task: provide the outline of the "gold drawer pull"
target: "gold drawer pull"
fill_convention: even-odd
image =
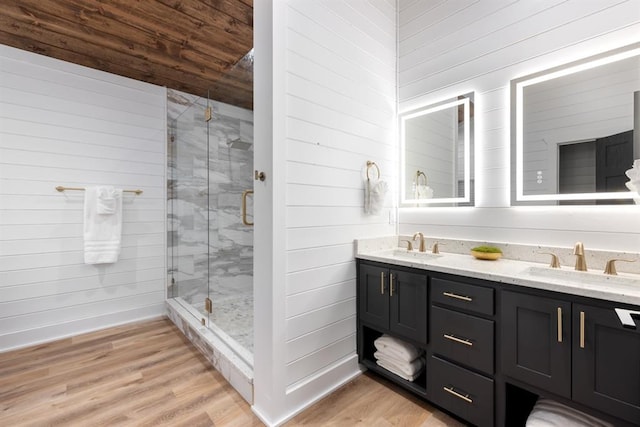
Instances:
[[[443,292],[443,295],[448,297],[466,301],[470,302],[472,301],[472,297],[460,295],[448,292]]]
[[[453,387],[446,387],[446,386],[442,388],[447,392],[469,403],[473,403],[473,401],[469,396],[468,394],[466,395],[461,394],[455,391]]]
[[[580,335],[579,339],[580,343],[580,348],[583,349],[585,348],[585,313],[584,311],[580,311]]]
[[[563,340],[562,331],[563,327],[562,326],[562,309],[561,307],[557,307],[557,341],[561,344]]]
[[[469,340],[456,337],[452,335],[447,334],[443,334],[444,338],[451,340],[455,342],[463,344],[469,346],[473,346],[473,342],[469,341]]]
[[[394,291],[394,277],[392,273],[390,273],[390,295],[392,298]]]

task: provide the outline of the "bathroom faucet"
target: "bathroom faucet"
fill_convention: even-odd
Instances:
[[[584,246],[582,242],[576,242],[573,253],[576,257],[575,270],[580,271],[587,271],[587,266],[584,253]]]
[[[414,234],[412,240],[414,240],[415,241],[418,236],[419,238],[419,252],[426,252],[424,235],[420,232],[418,232]]]

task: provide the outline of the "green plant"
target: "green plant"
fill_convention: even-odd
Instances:
[[[493,246],[478,246],[471,249],[471,251],[472,251],[484,253],[502,253],[501,249],[498,248]]]

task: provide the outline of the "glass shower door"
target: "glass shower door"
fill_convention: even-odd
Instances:
[[[249,358],[253,348],[253,227],[249,224],[253,222],[253,199],[251,193],[253,186],[253,116],[252,111],[223,104],[210,100],[211,119],[208,123],[209,167],[209,266],[210,270],[209,283],[209,294],[213,305],[210,317],[210,327],[217,328],[216,332],[229,338],[236,351]],[[243,206],[245,215],[243,220]]]

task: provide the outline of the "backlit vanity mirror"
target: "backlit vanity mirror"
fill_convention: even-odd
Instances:
[[[400,114],[399,118],[400,142],[400,162],[401,168],[400,177],[400,201],[402,206],[467,206],[472,204],[472,155],[473,133],[473,94],[470,93]]]
[[[633,195],[625,185],[628,179],[624,172],[631,168],[634,160],[640,157],[640,42],[608,52],[511,81],[512,113],[512,204],[608,204],[631,203]]]

